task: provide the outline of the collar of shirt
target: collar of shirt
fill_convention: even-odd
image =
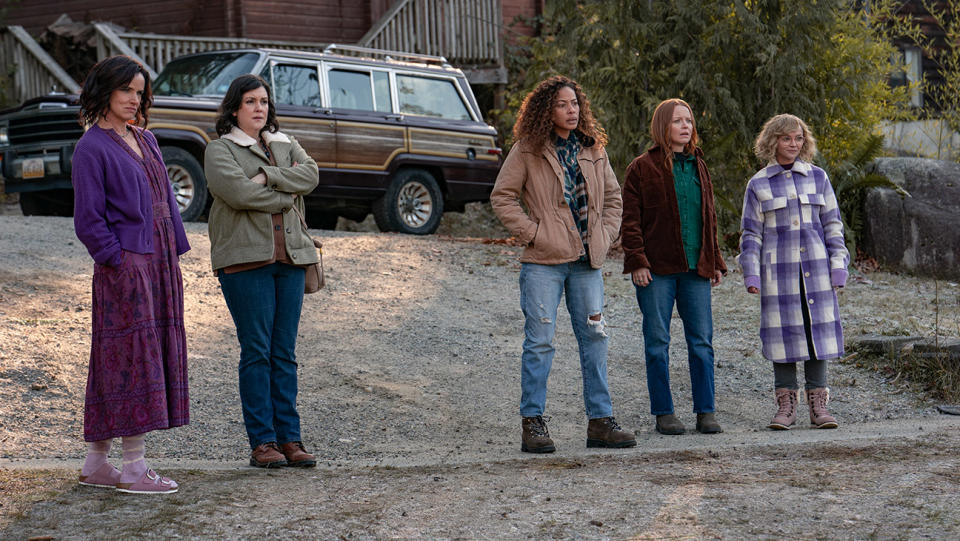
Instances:
[[[572,152],[578,153],[581,146],[575,131],[571,131],[568,138],[565,139],[557,135],[555,140],[555,144],[558,148],[562,148]]]

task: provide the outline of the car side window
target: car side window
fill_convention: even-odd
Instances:
[[[412,75],[402,75],[398,74],[396,78],[400,112],[404,114],[413,114],[455,120],[472,120],[468,109],[455,87],[453,81],[446,79],[437,79]]]
[[[278,64],[273,66],[273,89],[275,103],[312,107],[320,107],[321,103],[319,81],[316,66]]]
[[[381,112],[391,112],[392,110],[390,91],[389,73],[382,71],[374,71],[373,75],[376,111]]]
[[[342,69],[331,69],[328,74],[331,96],[331,106],[337,108],[375,111],[371,80],[371,76],[369,72],[350,71]]]

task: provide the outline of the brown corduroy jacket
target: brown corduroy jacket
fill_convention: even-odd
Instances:
[[[679,210],[672,171],[667,170],[664,161],[664,150],[658,146],[653,146],[645,153],[635,159],[627,168],[623,188],[623,209],[621,231],[621,241],[624,252],[624,274],[646,267],[656,274],[671,274],[689,271],[681,237]],[[711,178],[702,156],[702,151],[698,148],[695,152],[701,187],[701,205],[703,222],[701,250],[696,269],[699,276],[709,279],[713,278],[716,269],[726,274],[727,269],[719,249],[717,234],[717,224]]]

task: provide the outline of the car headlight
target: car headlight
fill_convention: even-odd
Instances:
[[[0,125],[0,146],[5,146],[9,144],[8,133],[8,127],[5,125]]]

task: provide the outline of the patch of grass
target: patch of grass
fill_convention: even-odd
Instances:
[[[894,358],[877,355],[866,355],[861,357],[858,363],[858,367],[868,367],[872,365],[873,369],[887,375],[892,383],[904,379],[918,385],[932,398],[936,400],[942,400],[953,403],[960,401],[960,362],[953,360],[946,354],[931,356],[922,356],[914,354],[907,354]]]
[[[69,321],[65,319],[33,318],[10,318],[11,323],[18,324],[18,325],[35,327],[43,325],[55,325]]]
[[[34,504],[52,499],[75,486],[77,472],[70,470],[16,470],[0,469],[0,493],[4,494],[0,502],[0,529],[4,528],[12,523],[25,517]]]

